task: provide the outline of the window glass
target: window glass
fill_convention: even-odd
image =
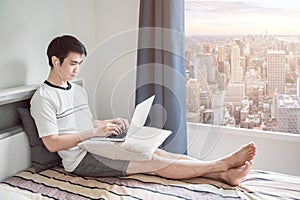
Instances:
[[[255,0],[246,1],[238,0],[215,1],[185,0],[186,65],[187,117],[189,122],[201,123],[242,128],[293,133],[300,134],[300,106],[299,102],[300,88],[300,22],[300,4],[294,0],[279,1],[267,0],[263,1]]]

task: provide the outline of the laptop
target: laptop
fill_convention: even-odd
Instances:
[[[150,97],[137,105],[133,114],[128,130],[122,130],[122,133],[118,135],[109,135],[105,137],[95,137],[90,139],[90,140],[105,141],[109,141],[120,142],[125,141],[126,135],[131,135],[138,131],[139,129],[143,127],[146,121],[147,117],[149,113],[155,97],[155,95],[154,95]]]

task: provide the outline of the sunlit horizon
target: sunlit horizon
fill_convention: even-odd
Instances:
[[[300,35],[300,25],[299,21],[300,17],[300,4],[292,0],[287,0],[282,2],[264,1],[263,2],[255,0],[249,1],[245,1],[227,0],[219,1],[185,0],[185,34],[189,35],[259,35],[263,34],[274,35]]]

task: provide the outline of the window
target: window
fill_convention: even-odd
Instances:
[[[185,5],[186,60],[187,96],[187,120],[191,122],[211,124],[241,128],[254,129],[292,133],[300,133],[300,52],[300,28],[299,24],[300,14],[300,4],[293,0],[281,1],[281,2],[269,0],[264,1],[254,0],[249,1],[237,0],[216,1],[186,0]]]

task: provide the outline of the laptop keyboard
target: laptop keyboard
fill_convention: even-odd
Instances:
[[[125,138],[127,134],[128,129],[122,129],[122,132],[118,135],[112,135],[112,134],[106,137],[107,138]]]

